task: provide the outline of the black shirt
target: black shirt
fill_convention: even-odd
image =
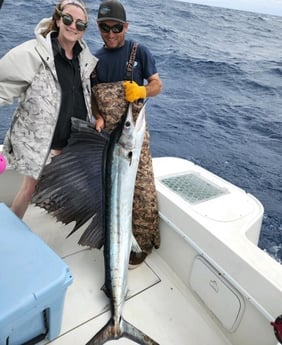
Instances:
[[[52,44],[54,55],[55,65],[58,78],[61,88],[62,95],[59,115],[52,142],[51,149],[61,149],[68,144],[67,142],[70,135],[71,127],[71,117],[74,117],[86,120],[87,114],[87,110],[83,93],[80,71],[79,59],[78,57],[82,49],[78,41],[75,45],[73,51],[73,58],[69,59],[66,57],[64,49],[59,44],[56,37],[52,36]]]

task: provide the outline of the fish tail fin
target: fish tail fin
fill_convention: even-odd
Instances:
[[[120,323],[122,332],[122,337],[125,337],[136,342],[137,343],[143,345],[159,345],[158,343],[154,341],[154,340],[137,328],[122,318]]]
[[[100,329],[94,336],[94,337],[89,340],[86,344],[87,345],[101,345],[110,340],[116,339],[115,332],[115,328],[113,324],[113,320],[111,319],[110,319],[105,326]]]
[[[114,325],[112,318],[106,324],[93,338],[88,341],[86,345],[101,345],[110,340],[116,340],[120,338],[125,337],[136,342],[137,343],[143,345],[160,345],[152,339],[134,326],[122,318],[122,317],[118,326]]]

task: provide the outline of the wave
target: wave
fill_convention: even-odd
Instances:
[[[153,156],[170,155],[189,159],[250,192],[261,200],[265,208],[265,214],[259,246],[282,260],[282,237],[281,192],[282,161],[281,148],[282,106],[281,65],[282,47],[281,42],[282,18],[273,16],[193,4],[188,2],[161,0],[150,1],[124,0],[129,22],[128,37],[147,45],[155,56],[159,73],[163,81],[163,91],[159,96],[151,99],[147,107],[147,117],[151,135],[151,147]],[[1,10],[0,29],[0,56],[14,46],[29,38],[33,38],[33,30],[39,19],[52,14],[53,0],[46,0],[44,4],[32,1],[5,2],[5,7]],[[102,44],[95,22],[98,7],[97,3],[88,1],[90,12],[90,24],[85,37],[93,53]],[[0,107],[0,142],[2,142],[12,115],[12,107]],[[26,23],[22,31],[22,21],[18,21],[19,15]]]

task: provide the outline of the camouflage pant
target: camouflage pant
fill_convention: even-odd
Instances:
[[[135,187],[133,207],[133,233],[142,250],[147,253],[151,252],[153,247],[158,248],[160,245],[160,236],[159,232],[157,199],[152,166],[152,160],[150,150],[150,142],[148,129],[146,129],[144,141],[142,148],[137,174]],[[94,93],[100,113],[103,117],[105,122],[105,127],[108,131],[112,131],[120,120],[127,108],[127,103],[124,99],[124,88],[121,82],[115,83],[102,83],[97,85],[92,88],[92,92]],[[136,118],[143,104],[133,103],[133,117]]]

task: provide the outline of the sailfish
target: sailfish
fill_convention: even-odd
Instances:
[[[101,345],[110,340],[126,337],[142,345],[159,345],[154,340],[123,318],[122,311],[127,291],[127,280],[130,251],[141,251],[132,233],[132,213],[134,190],[137,171],[146,127],[145,114],[145,106],[141,109],[135,122],[133,119],[131,104],[119,123],[110,135],[96,132],[93,126],[82,121],[74,119],[73,124],[74,129],[68,145],[59,156],[54,157],[51,163],[46,166],[37,187],[33,200],[36,205],[43,207],[61,221],[67,224],[72,220],[77,221],[72,233],[76,231],[83,223],[92,217],[91,221],[79,240],[80,244],[96,248],[104,247],[105,285],[103,289],[110,300],[111,314],[110,318],[106,325],[91,338],[86,345]]]

